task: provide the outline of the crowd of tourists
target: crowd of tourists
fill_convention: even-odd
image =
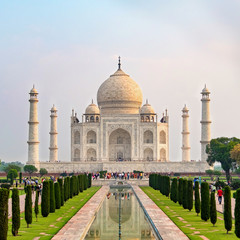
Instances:
[[[142,172],[134,173],[136,172],[104,172],[101,177],[101,173],[99,172],[95,173],[92,173],[92,176],[93,180],[96,180],[100,178],[109,179],[113,179],[117,180],[117,179],[121,180],[138,179],[143,179],[144,175]]]

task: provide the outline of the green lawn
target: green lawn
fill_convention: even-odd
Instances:
[[[233,222],[233,227],[232,231],[227,235],[224,227],[223,214],[217,213],[218,219],[215,227],[213,227],[209,219],[207,222],[201,220],[201,217],[196,214],[193,208],[191,212],[188,210],[184,210],[183,207],[178,204],[173,202],[168,198],[164,196],[157,190],[155,190],[150,187],[141,187],[142,190],[156,203],[158,207],[162,209],[165,213],[190,239],[195,240],[202,240],[201,235],[205,236],[209,239],[214,240],[239,239],[234,235],[234,219]]]
[[[50,239],[70,220],[72,216],[74,216],[85,203],[98,191],[100,187],[92,187],[86,190],[82,193],[78,193],[80,194],[70,199],[59,209],[54,213],[50,213],[48,217],[44,218],[41,215],[41,206],[39,206],[39,211],[40,213],[38,217],[38,221],[36,221],[35,215],[33,210],[33,221],[29,228],[27,228],[27,225],[24,219],[24,213],[21,214],[21,226],[19,230],[19,236],[15,237],[11,235],[11,230],[12,224],[10,219],[9,222],[8,240],[31,240],[39,236],[41,240],[45,240]]]

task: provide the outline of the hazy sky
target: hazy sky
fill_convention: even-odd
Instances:
[[[0,2],[0,158],[4,161],[27,161],[27,149],[29,106],[29,92],[34,83],[39,93],[39,103],[40,161],[48,161],[49,149],[50,108],[54,103],[58,109],[58,122],[59,160],[70,161],[70,117],[72,108],[76,109],[80,117],[93,97],[95,103],[98,88],[117,68],[117,55],[122,56],[122,69],[138,83],[142,90],[144,99],[148,98],[150,103],[160,116],[166,107],[170,116],[170,160],[175,161],[181,160],[181,134],[182,126],[181,111],[185,103],[190,110],[190,119],[191,159],[200,159],[200,145],[201,91],[206,83],[211,93],[212,138],[223,136],[240,138],[240,1],[236,0],[168,1],[112,0],[60,1],[32,1],[6,0]]]

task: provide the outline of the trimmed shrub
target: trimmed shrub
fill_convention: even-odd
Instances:
[[[55,205],[55,197],[54,184],[52,180],[49,181],[50,187],[50,213],[54,213],[55,211],[56,206]]]
[[[74,197],[73,196],[73,187],[74,181],[72,176],[70,179],[70,198]]]
[[[187,193],[187,203],[188,201],[187,206],[188,210],[191,211],[193,207],[193,184],[192,180],[188,180]]]
[[[198,215],[200,213],[201,205],[199,191],[199,183],[197,180],[195,183],[195,190],[194,188],[195,192],[195,211],[197,214]]]
[[[68,199],[68,187],[67,178],[64,178],[64,201],[67,201]]]
[[[171,195],[170,196],[172,201],[176,203],[178,200],[177,194],[178,192],[178,187],[177,189],[178,185],[177,187],[178,182],[177,184],[177,178],[173,178],[172,184],[171,187]]]
[[[88,185],[88,181],[87,176],[86,174],[82,175],[85,177],[83,177],[84,183],[84,190],[86,190]]]
[[[207,221],[208,220],[210,216],[209,199],[209,186],[207,182],[202,182],[201,185],[201,219],[205,221]]]
[[[27,224],[27,228],[30,226],[28,225],[32,223],[32,190],[30,185],[28,185],[26,189],[25,207],[25,220]]]
[[[9,190],[11,186],[10,184],[6,183],[2,184],[1,183],[1,188],[4,188]]]
[[[183,179],[183,207],[184,209],[188,209],[188,195],[187,197],[188,193],[187,195],[188,190],[187,192],[188,188],[188,184],[186,179]]]
[[[231,182],[231,188],[234,190],[236,190],[240,188],[240,180],[238,179],[234,180]]]
[[[88,175],[88,188],[90,188],[92,184],[92,174],[90,172]]]
[[[83,179],[83,175],[81,175],[83,174],[79,175],[79,186],[80,192],[83,192],[84,188]]]
[[[21,185],[22,181],[22,172],[20,172],[19,175],[19,182]]]
[[[4,188],[3,188],[1,189],[0,190],[0,239],[3,240],[7,240],[8,224],[8,202],[9,190]]]
[[[224,189],[224,219],[225,229],[227,230],[227,234],[230,230],[231,232],[232,226],[232,219],[231,202],[231,190],[229,186],[226,186]]]
[[[41,206],[41,213],[43,217],[47,217],[49,215],[50,209],[50,191],[49,182],[45,180],[43,183],[42,197]]]
[[[235,197],[236,195],[235,208],[235,213],[234,211],[235,217],[235,233],[238,238],[240,238],[240,190],[239,188],[236,192],[236,193]]]
[[[64,204],[64,194],[63,179],[62,178],[58,178],[59,187],[60,191],[61,202],[61,206],[65,205]]]
[[[68,200],[70,197],[70,177],[67,177],[68,191]]]
[[[61,193],[60,189],[60,185],[59,182],[55,182],[54,184],[54,188],[55,196],[56,209],[60,209],[61,205],[61,195],[60,191]]]
[[[214,226],[217,221],[217,217],[216,204],[215,193],[213,192],[211,193],[210,206],[210,220],[213,225]]]
[[[179,179],[178,190],[178,199],[179,205],[182,205],[183,201],[183,179],[181,178]]]
[[[20,227],[20,213],[19,196],[19,192],[17,188],[13,188],[15,189],[12,189],[12,232],[13,236],[17,236],[18,235],[18,231]]]
[[[170,191],[170,177],[168,176],[166,176],[166,178],[165,182],[166,180],[165,185],[166,187],[165,194],[168,198],[169,197]]]
[[[37,222],[37,217],[39,213],[39,205],[38,207],[39,201],[39,191],[34,192],[36,193],[35,198],[35,202],[34,209],[36,220]]]
[[[8,173],[7,178],[11,179],[10,180],[10,184],[13,185],[14,179],[17,178],[18,174],[17,170],[15,169],[10,169]]]

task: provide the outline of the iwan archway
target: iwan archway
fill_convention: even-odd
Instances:
[[[115,130],[110,134],[109,139],[109,161],[130,161],[131,159],[131,137],[129,133],[125,130],[120,128]]]

